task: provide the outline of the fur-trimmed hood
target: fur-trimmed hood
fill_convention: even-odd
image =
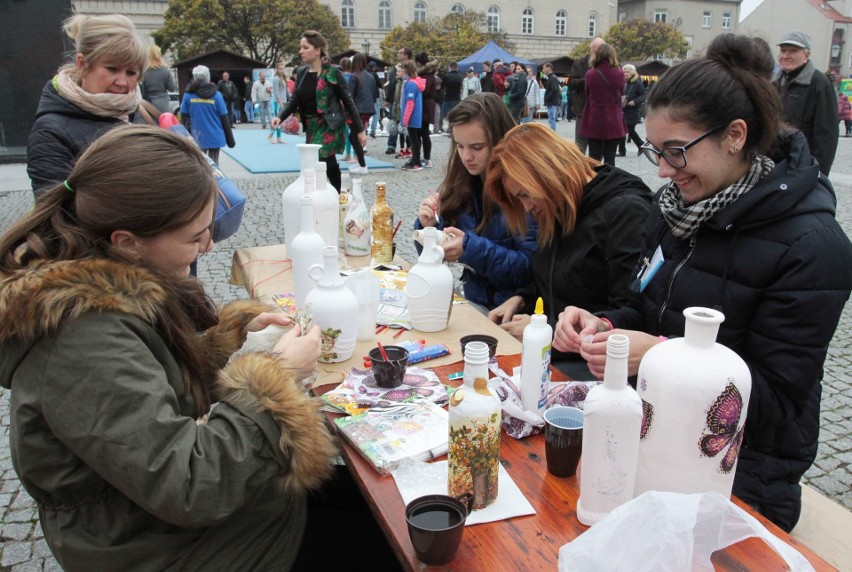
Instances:
[[[216,400],[229,402],[242,409],[260,414],[268,413],[281,430],[278,446],[290,464],[279,472],[282,483],[288,490],[301,491],[317,487],[331,472],[330,460],[336,451],[317,400],[307,395],[297,382],[293,373],[275,354],[251,353],[239,356],[226,366],[228,358],[244,343],[246,324],[269,307],[253,301],[241,301],[228,304],[219,314],[217,324],[200,334],[196,331],[183,338],[177,330],[195,322],[182,311],[183,305],[174,301],[174,288],[144,268],[108,259],[33,263],[23,270],[0,277],[0,385],[10,390],[16,372],[38,341],[59,333],[63,323],[89,313],[119,313],[135,317],[150,325],[159,333],[174,358],[190,376],[210,376],[209,391]],[[198,352],[209,371],[188,371],[180,356]]]

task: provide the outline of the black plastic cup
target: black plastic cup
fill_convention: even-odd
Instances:
[[[374,348],[368,352],[371,360],[373,375],[378,386],[384,388],[394,388],[400,386],[404,379],[409,355],[407,350],[398,346],[383,346],[388,357],[388,361],[384,359],[379,348]]]
[[[457,498],[438,494],[420,497],[410,502],[406,507],[406,517],[409,535],[417,557],[424,564],[435,566],[447,564],[453,560],[461,543],[466,519],[472,509],[474,497],[470,492]]]
[[[461,351],[461,355],[464,356],[465,347],[467,343],[477,341],[483,342],[488,346],[489,354],[489,359],[495,357],[498,342],[496,338],[490,335],[478,334],[470,334],[460,338]]]

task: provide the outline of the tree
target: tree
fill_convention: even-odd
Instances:
[[[508,40],[506,31],[487,32],[487,22],[485,14],[469,11],[464,14],[452,13],[440,19],[433,19],[427,22],[415,22],[405,27],[397,26],[387,34],[380,47],[382,59],[393,62],[397,51],[400,47],[409,47],[414,54],[425,52],[433,59],[437,58],[442,66],[448,62],[461,60],[479,49],[490,40],[493,40],[504,49],[508,51],[514,50],[514,44]]]
[[[152,35],[162,50],[171,50],[179,60],[217,49],[224,48],[271,65],[281,59],[290,64],[298,63],[299,38],[306,29],[320,30],[328,41],[330,53],[347,49],[350,41],[337,16],[331,9],[315,0],[171,0],[165,14],[163,27]]]
[[[613,25],[604,36],[604,40],[615,48],[619,60],[630,61],[637,61],[661,57],[677,59],[684,57],[688,49],[688,45],[682,33],[670,24],[653,22],[642,19],[635,19]]]

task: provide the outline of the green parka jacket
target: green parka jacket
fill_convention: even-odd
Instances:
[[[290,567],[301,542],[306,514],[304,491],[317,487],[330,473],[334,445],[316,405],[274,355],[255,353],[238,356],[226,366],[227,359],[244,341],[245,325],[265,307],[252,302],[236,302],[221,311],[219,324],[202,334],[189,336],[191,348],[179,348],[163,285],[145,269],[113,261],[95,259],[32,264],[27,270],[0,277],[0,385],[11,390],[11,450],[14,467],[28,493],[37,501],[46,540],[64,570],[285,570]],[[184,351],[205,352],[213,366],[215,406],[204,421],[195,419],[195,404],[187,386],[177,355]]]

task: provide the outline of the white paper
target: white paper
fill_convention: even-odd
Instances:
[[[431,462],[412,462],[402,463],[396,470],[391,471],[405,505],[418,497],[433,494],[447,494],[447,482],[448,476],[447,461]],[[496,521],[514,517],[535,514],[535,510],[514,482],[504,467],[500,464],[498,478],[498,497],[492,504],[482,509],[475,510],[467,517],[466,526]]]

